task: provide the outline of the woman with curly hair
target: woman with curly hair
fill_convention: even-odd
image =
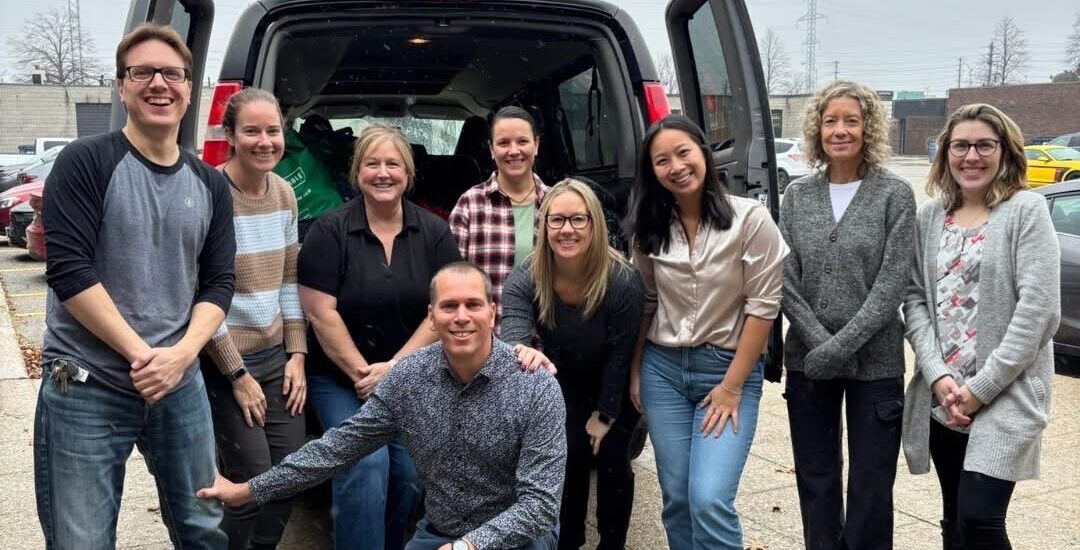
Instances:
[[[981,549],[1004,550],[1011,548],[1006,531],[1006,514],[1016,481],[1038,477],[1041,434],[1047,423],[1054,371],[1052,338],[1060,320],[1060,250],[1044,197],[1026,190],[1026,162],[1020,128],[1001,111],[987,104],[970,104],[955,110],[940,136],[927,185],[928,195],[939,196],[925,204],[918,213],[915,257],[903,306],[909,339],[916,356],[915,374],[909,383],[903,424],[905,457],[912,474],[928,473],[932,459],[940,482],[943,504],[942,535],[945,550]]]
[[[883,106],[872,89],[852,82],[838,81],[819,91],[808,105],[804,118],[804,154],[816,171],[788,186],[781,207],[780,228],[792,252],[785,258],[782,310],[790,323],[784,353],[787,374],[785,390],[806,548],[810,549],[892,549],[893,515],[892,490],[900,444],[904,367],[904,327],[899,312],[913,250],[915,203],[911,185],[882,166],[888,157],[888,127]],[[842,411],[845,401],[850,462],[846,508],[843,500]]]

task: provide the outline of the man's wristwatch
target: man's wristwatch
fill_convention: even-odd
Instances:
[[[451,542],[451,550],[470,550],[470,546],[464,539],[458,539]]]
[[[236,381],[247,373],[246,367],[242,366],[237,369],[228,373],[225,373],[225,376],[230,383],[231,383]]]
[[[598,412],[598,417],[597,415],[598,420],[606,425],[610,426],[614,420],[609,416],[602,412]]]

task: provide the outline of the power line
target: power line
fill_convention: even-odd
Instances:
[[[796,21],[806,23],[807,28],[806,37],[804,41],[804,46],[806,50],[806,57],[805,61],[806,69],[806,85],[808,91],[813,91],[816,87],[816,57],[817,35],[817,21],[821,19],[826,19],[824,15],[818,13],[817,8],[817,0],[808,0],[808,11]]]

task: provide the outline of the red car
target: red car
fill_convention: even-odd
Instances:
[[[12,207],[25,202],[29,200],[32,193],[40,194],[44,186],[44,179],[40,179],[26,184],[17,186],[8,190],[0,195],[0,228],[7,228],[10,224],[10,211]]]
[[[25,236],[28,254],[35,260],[44,261],[46,256],[45,245],[44,226],[42,220],[42,191],[38,191],[31,194],[29,201],[34,211],[34,217],[32,222],[26,229]]]

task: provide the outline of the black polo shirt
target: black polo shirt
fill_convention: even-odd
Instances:
[[[389,360],[406,342],[425,318],[429,301],[429,283],[436,271],[444,265],[462,259],[446,221],[404,199],[402,231],[395,237],[390,264],[386,263],[384,248],[379,240],[369,229],[362,197],[358,197],[320,218],[310,229],[300,250],[298,262],[298,283],[336,297],[337,309],[359,351],[369,363]],[[352,382],[324,353],[311,327],[307,334],[309,354],[306,363],[309,372],[336,376],[339,383],[351,388]]]

